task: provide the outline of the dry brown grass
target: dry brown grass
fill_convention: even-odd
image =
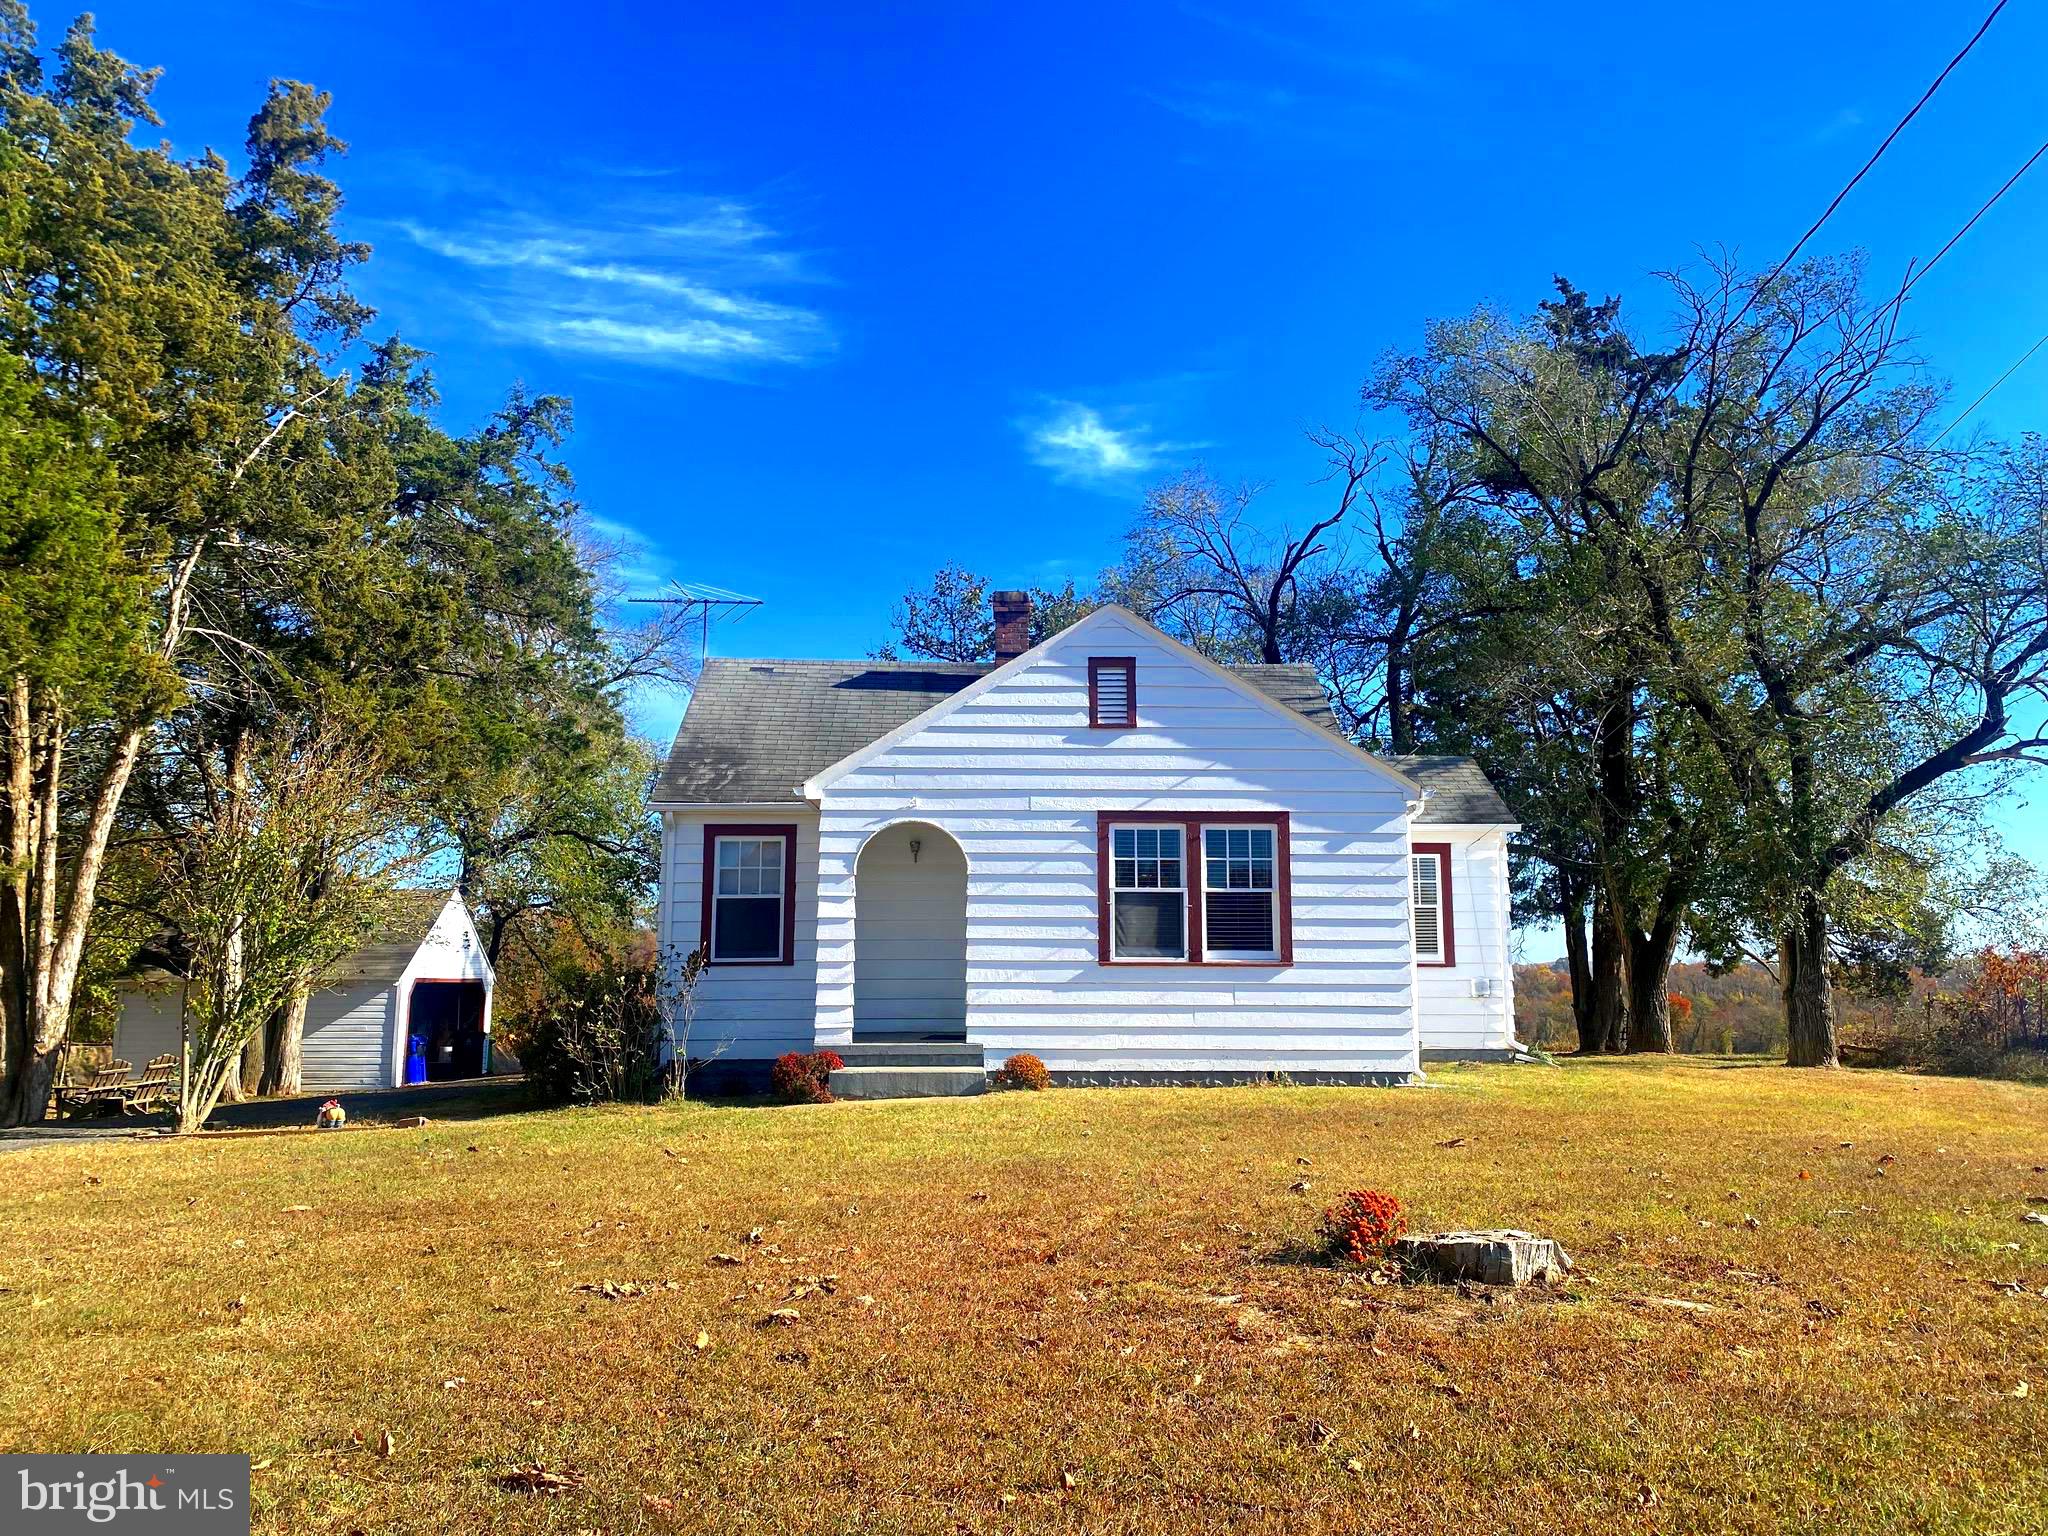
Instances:
[[[1998,1084],[1717,1064],[1444,1069],[1426,1090],[1061,1091],[928,1103],[561,1112],[339,1136],[54,1147],[0,1157],[0,1445],[6,1449],[243,1450],[257,1458],[258,1529],[299,1531],[640,1530],[1510,1531],[2048,1530],[2048,1228],[2022,1223],[2028,1196],[2048,1194],[2048,1091]],[[1334,1194],[1364,1184],[1403,1195],[1418,1225],[1519,1224],[1561,1237],[1581,1265],[1565,1294],[1510,1302],[1279,1260]],[[514,1462],[572,1478],[557,1495],[500,1486]],[[647,1291],[611,1298],[575,1287],[609,1279]]]

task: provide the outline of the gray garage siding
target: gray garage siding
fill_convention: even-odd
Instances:
[[[317,992],[309,1000],[303,1051],[302,1081],[304,1090],[326,1092],[388,1087],[394,1082],[392,1051],[398,986],[392,981],[373,981]]]

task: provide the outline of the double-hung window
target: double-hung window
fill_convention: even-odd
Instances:
[[[712,964],[788,964],[791,960],[794,830],[776,827],[707,827],[703,938]]]
[[[1203,949],[1207,958],[1230,960],[1277,960],[1279,915],[1275,853],[1276,829],[1268,826],[1204,826]]]
[[[1287,813],[1174,813],[1101,813],[1098,818],[1100,902],[1098,948],[1101,963],[1289,965],[1293,961],[1289,906]]]
[[[1179,825],[1121,825],[1111,828],[1110,921],[1114,936],[1113,954],[1120,959],[1185,960],[1188,956],[1185,830]]]
[[[1416,964],[1431,967],[1449,967],[1455,964],[1449,844],[1415,844],[1411,850],[1410,869],[1412,922]]]

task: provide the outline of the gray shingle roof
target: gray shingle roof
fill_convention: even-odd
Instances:
[[[400,892],[389,917],[365,945],[332,965],[324,978],[324,985],[334,985],[346,980],[395,980],[402,976],[452,896],[446,888]]]
[[[909,721],[992,670],[987,664],[708,658],[651,797],[658,804],[767,804],[797,800],[804,781]],[[1509,821],[1513,819],[1473,762],[1457,758],[1389,759],[1432,791],[1421,822]],[[1231,669],[1253,687],[1333,734],[1341,734],[1314,669],[1305,665],[1251,665]],[[1448,814],[1438,814],[1436,783],[1442,783]]]
[[[324,987],[362,980],[395,980],[401,977],[452,897],[447,888],[398,891],[395,895],[390,913],[366,944],[338,960],[323,973],[319,984]],[[178,983],[178,974],[153,964],[140,966],[120,979],[123,985],[154,986]]]
[[[1427,793],[1422,812],[1413,819],[1418,824],[1513,824],[1516,818],[1475,761],[1465,756],[1388,756],[1384,760],[1419,783]]]

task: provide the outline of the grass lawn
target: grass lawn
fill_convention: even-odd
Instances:
[[[2048,1186],[2048,1089],[1870,1073],[1816,1075],[1728,1062],[1438,1069],[1429,1088],[1064,1091],[897,1104],[571,1111],[332,1135],[39,1147],[0,1160],[0,1450],[244,1450],[254,1456],[259,1531],[1201,1531],[2048,1531],[2048,1228],[2021,1220]],[[1580,1266],[1561,1294],[1501,1296],[1391,1285],[1284,1257],[1331,1197],[1359,1185],[1397,1192],[1417,1226],[1520,1225],[1561,1238]],[[553,1495],[500,1486],[514,1462],[571,1479]]]

